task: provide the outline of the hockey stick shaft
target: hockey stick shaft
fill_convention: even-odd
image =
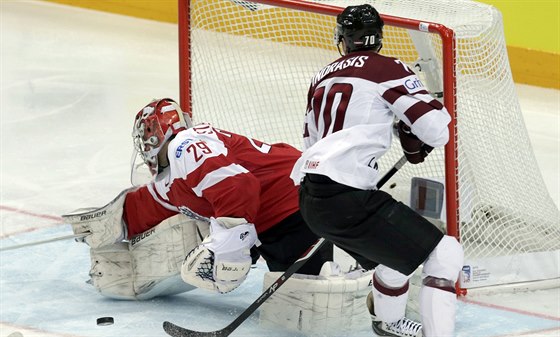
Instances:
[[[325,239],[321,238],[312,246],[311,246],[305,254],[295,262],[266,290],[246,309],[231,323],[223,329],[217,331],[205,332],[200,332],[183,328],[170,322],[166,321],[163,324],[163,328],[170,336],[177,337],[224,337],[228,336],[251,315],[259,307],[288,279],[307,262],[307,260],[313,256],[315,252],[321,248],[325,242]]]
[[[39,245],[52,242],[65,240],[72,239],[82,238],[91,233],[86,232],[85,233],[75,234],[57,237],[49,239],[36,241],[5,247],[0,247],[0,251],[5,251],[9,250],[18,249],[24,247]]]
[[[325,244],[325,238],[319,238],[319,240],[312,246],[293,264],[268,288],[246,309],[232,322],[227,326],[220,330],[205,332],[196,331],[184,328],[167,321],[163,322],[163,328],[167,334],[173,337],[227,337],[248,318],[295,273]],[[406,157],[402,156],[396,163],[377,183],[377,189],[381,188],[407,161]]]
[[[407,161],[407,157],[403,155],[393,166],[377,183],[376,186],[379,189],[390,179],[393,177],[396,172],[402,168]]]

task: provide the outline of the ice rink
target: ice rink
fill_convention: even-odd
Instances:
[[[70,226],[62,223],[61,215],[79,208],[104,205],[129,185],[132,121],[136,112],[155,97],[179,98],[178,83],[177,29],[174,25],[34,1],[0,0],[1,93],[0,98],[0,175],[0,247],[4,247],[71,234]],[[260,295],[265,266],[261,263],[238,290],[225,295],[215,295],[199,290],[176,296],[141,302],[118,301],[102,298],[88,283],[89,259],[88,246],[69,240],[0,252],[0,337],[6,337],[19,330],[24,336],[61,337],[145,337],[166,336],[161,327],[164,319],[202,331],[220,329],[228,324]],[[474,294],[461,298],[457,318],[457,337],[560,336],[560,289],[555,287],[547,290],[499,294]],[[517,84],[518,95],[537,160],[552,200],[559,206],[560,126],[560,91]],[[259,327],[257,315],[253,315],[232,336],[251,336],[303,337],[302,333]],[[372,336],[367,319],[361,326],[351,327],[322,336],[353,337]],[[96,326],[95,319],[102,316],[115,317],[115,325]]]

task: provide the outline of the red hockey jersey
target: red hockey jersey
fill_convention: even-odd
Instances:
[[[226,131],[214,128],[208,124],[202,124],[181,132],[171,141],[167,151],[170,164],[165,170],[157,175],[153,181],[128,194],[125,201],[123,217],[128,227],[129,238],[159,224],[163,220],[180,212],[192,217],[229,217],[244,218],[255,225],[257,233],[263,232],[298,210],[298,192],[289,176],[295,162],[300,156],[302,152],[287,144],[269,144]]]

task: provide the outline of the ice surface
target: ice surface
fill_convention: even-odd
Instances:
[[[69,227],[58,216],[78,208],[104,205],[129,185],[129,163],[132,146],[130,132],[133,115],[153,97],[178,97],[176,26],[167,24],[33,1],[1,1],[0,6],[1,91],[0,108],[1,140],[0,247],[72,234]],[[19,331],[26,336],[57,337],[116,336],[165,336],[161,326],[164,319],[191,328],[207,331],[224,328],[260,295],[265,264],[259,263],[242,286],[230,294],[216,295],[200,290],[171,297],[144,301],[117,301],[101,297],[88,283],[89,255],[87,246],[70,240],[0,252],[0,337]],[[468,301],[460,301],[457,319],[457,337],[536,336],[560,336],[560,292],[555,288],[538,292],[467,297]],[[537,159],[553,200],[558,204],[559,195],[560,111],[560,91],[517,85],[520,101]],[[261,327],[256,313],[235,331],[233,336],[256,336],[300,337],[302,333]],[[362,326],[344,327],[328,336],[372,336],[367,320]],[[96,317],[113,316],[116,324],[108,326],[96,326]]]

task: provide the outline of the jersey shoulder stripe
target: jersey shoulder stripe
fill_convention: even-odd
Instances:
[[[198,197],[202,197],[204,190],[209,188],[228,178],[239,174],[248,173],[249,171],[242,166],[237,164],[232,163],[231,165],[221,167],[205,174],[201,181],[195,186],[194,185],[193,190]]]

